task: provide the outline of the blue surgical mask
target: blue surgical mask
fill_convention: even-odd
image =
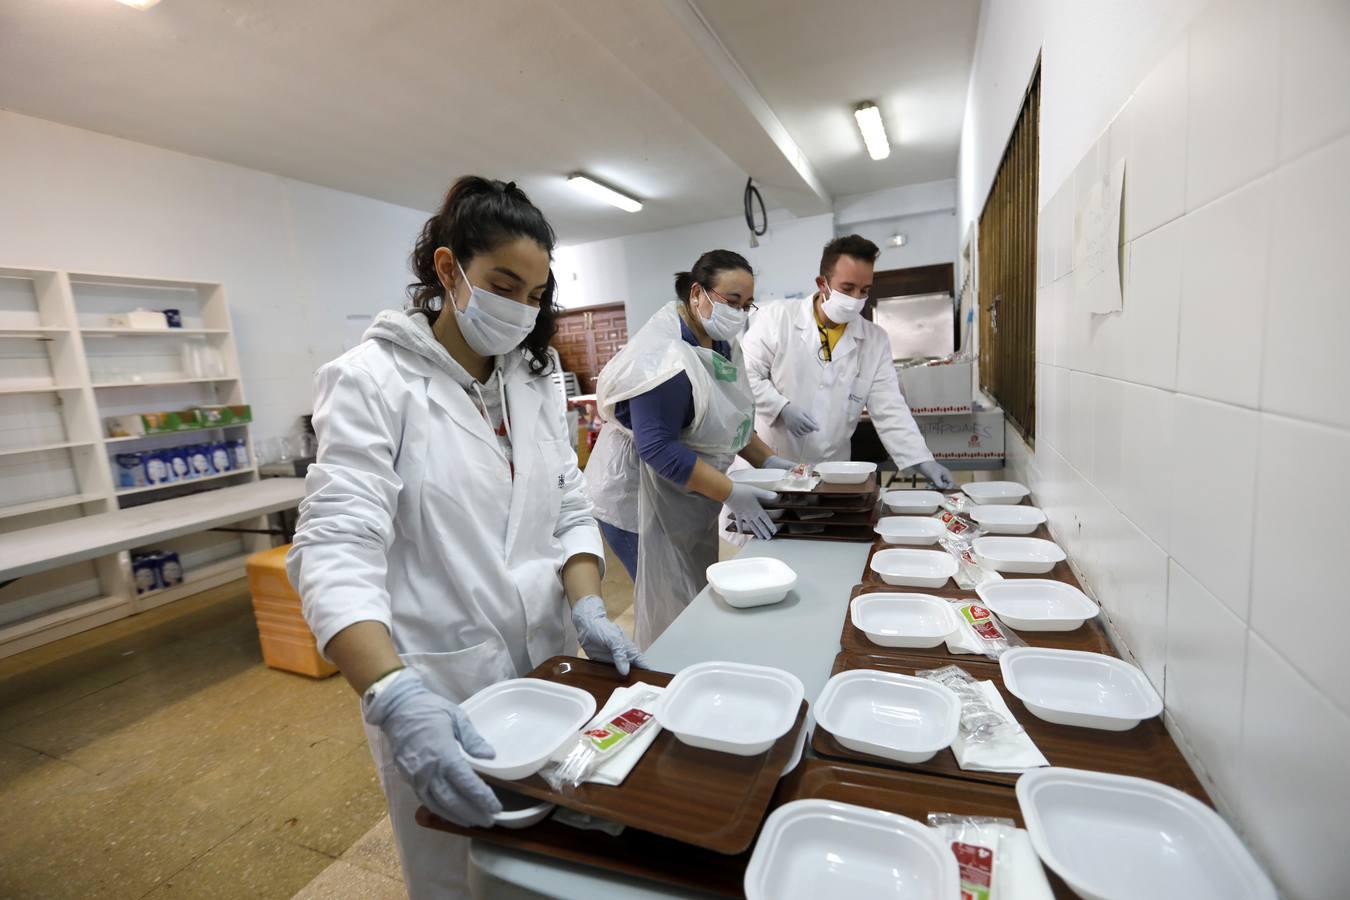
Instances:
[[[517,348],[533,330],[539,312],[538,308],[497,295],[484,289],[472,286],[462,268],[457,262],[461,276],[471,290],[469,302],[463,311],[452,302],[461,333],[470,347],[481,356],[494,356],[507,353]]]

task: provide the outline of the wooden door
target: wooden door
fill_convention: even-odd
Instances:
[[[555,335],[551,343],[558,352],[565,370],[577,374],[583,393],[594,393],[595,380],[603,367],[627,342],[628,334],[624,304],[610,304],[568,312],[559,316]]]

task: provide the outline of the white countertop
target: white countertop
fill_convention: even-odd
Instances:
[[[797,586],[781,604],[747,609],[734,609],[705,588],[645,654],[654,669],[673,673],[690,664],[713,660],[725,660],[772,666],[794,673],[803,682],[806,700],[813,702],[823,688],[840,647],[839,640],[851,588],[860,581],[870,544],[776,539],[770,542],[751,541],[742,555],[773,557],[787,562],[799,575]],[[573,898],[580,900],[701,896],[687,891],[594,868],[572,864],[475,840],[471,845],[471,878],[479,897],[518,899],[548,897]]]
[[[217,489],[109,513],[98,514],[0,535],[0,582],[63,565],[121,551],[182,534],[220,526],[246,518],[295,507],[305,495],[303,478],[273,478]]]

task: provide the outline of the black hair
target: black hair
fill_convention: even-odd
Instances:
[[[879,249],[875,243],[857,234],[851,234],[832,239],[823,249],[820,266],[820,275],[829,279],[840,256],[848,256],[873,265],[879,254]]]
[[[742,270],[753,274],[753,269],[744,257],[733,251],[719,249],[704,252],[696,262],[691,271],[676,273],[674,285],[678,299],[685,304],[689,304],[692,286],[696,283],[708,291],[712,290],[715,277],[723,271]]]
[[[409,261],[415,280],[406,288],[414,306],[434,324],[441,310],[432,301],[445,298],[445,290],[435,269],[434,254],[439,247],[447,247],[462,267],[467,268],[474,256],[494,249],[504,243],[522,237],[533,239],[551,256],[556,242],[555,233],[543,214],[514,183],[464,175],[451,186],[438,213],[424,224]],[[550,367],[549,344],[556,327],[556,282],[551,269],[534,328],[522,343],[532,374],[544,374]]]

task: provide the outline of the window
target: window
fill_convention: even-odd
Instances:
[[[1006,418],[1029,442],[1034,442],[1035,416],[1035,320],[1040,68],[1038,64],[979,219],[977,276],[980,305],[980,341],[979,366],[981,387],[1003,407]]]

